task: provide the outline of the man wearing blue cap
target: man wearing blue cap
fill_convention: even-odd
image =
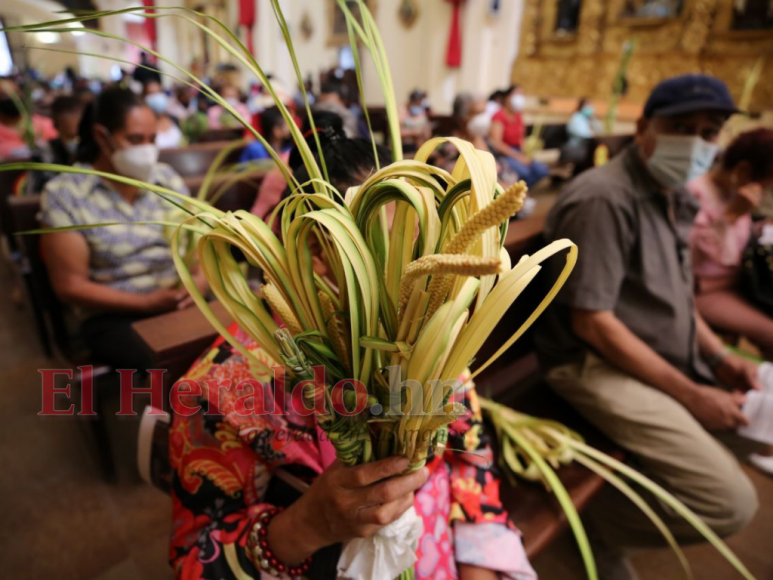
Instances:
[[[680,499],[721,536],[733,534],[749,522],[757,508],[756,492],[735,459],[712,433],[731,433],[748,421],[741,411],[745,391],[757,386],[755,365],[729,352],[695,311],[688,237],[698,205],[684,187],[689,180],[708,171],[716,156],[718,135],[726,119],[737,110],[723,81],[706,75],[693,74],[665,80],[652,91],[638,124],[634,144],[602,167],[585,172],[564,188],[546,222],[547,239],[571,238],[580,249],[577,266],[538,329],[537,347],[549,384],[617,444],[628,451],[638,467]],[[603,492],[591,512],[592,526],[601,541],[600,571],[603,578],[632,578],[634,573],[625,558],[625,548],[662,544],[662,537],[642,513],[614,492]],[[702,539],[688,523],[653,501],[653,507],[680,541]]]

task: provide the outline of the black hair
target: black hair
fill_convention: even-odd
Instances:
[[[94,163],[99,156],[100,148],[94,136],[94,128],[96,124],[106,127],[111,134],[125,127],[126,118],[131,110],[137,107],[147,107],[143,99],[130,90],[116,87],[105,90],[98,97],[95,102],[86,106],[79,127],[80,144],[78,149],[77,160],[89,164]]]
[[[414,89],[409,95],[409,102],[417,101],[422,100],[427,97],[425,96],[428,94],[424,91],[420,89]]]
[[[85,104],[92,101],[95,97],[95,94],[87,87],[79,87],[73,90],[73,96],[79,99],[83,103]]]
[[[343,121],[340,115],[332,112],[324,111],[313,111],[312,115],[316,129],[320,137],[320,145],[324,149],[326,143],[336,139],[341,139],[346,137],[343,127]],[[312,152],[317,153],[316,140],[312,132],[311,124],[307,114],[304,118],[301,131]],[[294,172],[304,164],[299,149],[295,146],[291,150],[288,161],[289,168]]]
[[[520,85],[516,84],[511,84],[508,88],[503,91],[503,96],[505,97],[509,95],[516,90],[520,89],[521,87]]]
[[[576,111],[579,112],[584,108],[586,104],[588,104],[589,99],[586,97],[581,97],[578,102],[577,108]]]
[[[749,164],[751,171],[751,180],[760,181],[773,177],[773,129],[765,128],[758,128],[741,134],[734,139],[724,152],[722,163],[724,169],[729,170],[734,168],[740,163],[745,162]]]
[[[15,101],[11,97],[6,95],[7,96],[0,96],[0,115],[8,117],[12,119],[17,119],[21,117],[21,112],[18,107]]]
[[[314,119],[321,149],[323,153],[329,181],[343,195],[346,189],[360,183],[363,176],[375,171],[376,165],[373,146],[370,140],[360,138],[350,139],[346,137],[340,116],[333,113],[314,112]],[[299,184],[303,185],[310,180],[307,170],[297,149],[292,149],[289,164]],[[307,118],[304,128],[307,142],[310,146],[317,164],[321,167],[319,151],[317,150],[314,135],[309,135],[309,124]],[[385,147],[377,146],[376,150],[380,168],[392,162],[390,154]],[[288,187],[283,196],[290,195]]]
[[[501,90],[497,89],[496,88],[488,97],[488,101],[495,101],[499,98],[501,97]]]
[[[320,93],[323,94],[330,94],[335,93],[342,97],[342,89],[340,83],[332,81],[326,81],[321,84]]]
[[[51,114],[52,118],[62,115],[71,114],[80,114],[84,108],[84,103],[78,98],[74,96],[58,96],[53,102],[51,106]]]
[[[285,123],[285,120],[277,106],[273,106],[266,109],[260,113],[260,121],[261,133],[264,138],[270,142],[273,136],[273,132],[275,128]]]

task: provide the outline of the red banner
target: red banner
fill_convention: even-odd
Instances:
[[[257,0],[239,0],[239,25],[246,28],[246,45],[250,53],[254,55],[253,36],[252,32],[256,19],[256,6]]]
[[[150,48],[157,51],[157,31],[155,18],[145,18],[144,23],[145,31],[150,43]],[[155,8],[155,0],[143,0],[143,5],[147,8]],[[150,10],[145,11],[150,13]]]
[[[448,42],[446,57],[446,63],[448,67],[457,68],[461,66],[462,52],[462,46],[460,24],[460,18],[461,6],[464,0],[446,0],[453,4],[453,8],[451,25]]]

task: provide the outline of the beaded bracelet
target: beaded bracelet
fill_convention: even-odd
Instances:
[[[300,576],[308,572],[311,561],[311,556],[297,566],[290,566],[278,560],[268,544],[267,533],[271,520],[280,512],[282,508],[271,507],[260,514],[249,535],[249,542],[253,563],[262,571],[276,577],[289,578]]]

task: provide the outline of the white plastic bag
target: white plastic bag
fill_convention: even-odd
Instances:
[[[412,568],[416,561],[415,551],[423,531],[423,522],[412,506],[398,519],[380,530],[370,538],[360,538],[349,541],[344,547],[338,562],[338,577],[350,580],[393,580],[407,569]]]

